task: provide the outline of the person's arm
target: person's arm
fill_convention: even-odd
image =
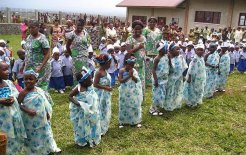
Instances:
[[[138,47],[133,48],[129,48],[131,49],[127,52],[131,53],[134,53],[143,48],[144,48],[144,44],[142,42]]]
[[[212,65],[208,63],[207,64],[207,59],[210,54],[209,52],[207,55],[205,55],[204,59],[206,67],[207,66],[213,68],[214,68],[216,67]]]
[[[78,86],[74,88],[69,95],[69,97],[68,97],[70,102],[74,103],[75,105],[80,106],[80,105],[78,101],[74,99],[74,95],[75,96],[79,93],[78,88]]]
[[[138,82],[138,80],[134,75],[134,70],[132,68],[129,72],[129,74],[133,81],[136,83]]]
[[[153,77],[154,79],[154,83],[155,87],[158,87],[158,81],[156,72],[157,66],[160,60],[161,59],[157,58],[154,60],[154,65],[152,71]]]
[[[72,55],[71,48],[70,47],[72,43],[72,40],[70,39],[67,40],[66,48],[67,50],[70,54],[71,55]]]
[[[101,75],[99,71],[97,71],[95,76],[94,83],[94,87],[99,89],[103,89],[107,91],[112,91],[112,88],[109,86],[104,86],[99,84],[100,79]]]
[[[12,106],[14,102],[14,98],[12,97],[8,98],[1,98],[0,101],[0,105],[7,106]]]
[[[53,27],[51,27],[50,29],[50,33],[52,36],[53,31]]]
[[[21,92],[20,93],[17,99],[21,110],[31,116],[35,116],[36,115],[36,111],[31,109],[28,109],[26,106],[22,105],[22,101],[23,102],[25,97],[27,93],[25,90]]]
[[[123,78],[124,69],[121,69],[119,75],[119,81],[120,83],[124,83],[128,81],[128,80],[132,77],[128,76],[125,78]]]

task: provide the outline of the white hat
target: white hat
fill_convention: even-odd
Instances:
[[[189,39],[187,38],[185,38],[185,41],[189,41]]]
[[[127,43],[123,42],[122,41],[121,46],[125,46],[126,44]]]
[[[106,40],[105,36],[104,38],[103,36],[101,39],[102,42],[102,40]]]
[[[122,47],[118,44],[116,42],[113,46],[115,47],[113,48],[118,48]]]
[[[63,46],[63,50],[64,52],[67,51],[66,46]]]
[[[246,42],[246,39],[243,39],[242,42]]]
[[[25,40],[22,40],[21,42],[21,46],[25,44],[26,43]]]
[[[189,41],[187,45],[187,46],[191,46],[189,45],[194,46],[192,41]]]
[[[1,38],[0,43],[2,43],[6,44],[6,42],[2,39]]]
[[[195,50],[196,49],[200,48],[204,50],[205,48],[204,44],[198,44],[195,46]]]
[[[92,45],[90,45],[87,50],[88,50],[88,54],[90,52],[94,52],[93,51]]]
[[[107,51],[110,49],[114,49],[114,46],[112,44],[108,44],[110,45],[107,45]]]
[[[246,48],[246,44],[243,44],[243,48]]]
[[[218,46],[217,49],[218,51],[220,49],[221,51],[221,46]]]
[[[227,42],[224,42],[221,44],[221,48],[227,48],[231,45]]]
[[[60,53],[59,49],[56,47],[54,47],[52,51],[53,55],[55,53]]]
[[[229,48],[234,48],[236,47],[232,44],[229,44]]]

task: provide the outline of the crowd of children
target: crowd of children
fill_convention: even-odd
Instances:
[[[133,27],[133,36],[125,42],[106,43],[106,38],[102,37],[100,47],[99,45],[100,54],[96,56],[91,46],[88,49],[88,68],[84,67],[74,75],[73,66],[73,60],[69,52],[63,46],[62,51],[55,47],[52,50],[52,57],[49,62],[51,67],[51,74],[49,82],[49,89],[53,88],[60,93],[64,93],[66,87],[76,85],[69,94],[70,106],[70,118],[73,124],[74,130],[74,138],[75,144],[81,147],[88,145],[92,147],[99,144],[101,140],[101,136],[105,135],[109,129],[111,117],[111,101],[112,91],[118,79],[119,85],[119,95],[118,100],[119,112],[118,116],[119,120],[119,128],[123,128],[125,124],[141,128],[142,114],[142,104],[144,100],[145,93],[144,74],[138,72],[140,68],[144,68],[145,58],[143,54],[145,40],[141,34],[143,26],[136,24]],[[203,98],[212,98],[216,91],[224,92],[228,75],[233,73],[236,67],[238,71],[242,73],[246,72],[246,42],[221,41],[217,39],[200,41],[196,44],[186,38],[183,40],[159,40],[156,45],[156,51],[160,53],[153,59],[152,78],[152,102],[149,112],[152,116],[163,115],[163,111],[171,111],[182,107],[183,101],[190,107],[195,107],[202,104]],[[50,122],[52,115],[52,107],[53,103],[48,93],[35,85],[38,80],[38,75],[35,70],[30,69],[23,72],[23,64],[25,60],[25,49],[18,50],[17,54],[19,58],[12,66],[4,43],[0,44],[0,69],[0,114],[0,131],[6,132],[8,136],[8,154],[16,154],[24,147],[27,154],[47,154],[61,151],[57,146],[52,133]],[[17,81],[18,85],[23,89],[18,92],[13,84],[10,80]],[[139,43],[133,48],[129,48],[130,41]],[[134,34],[140,40],[134,40]],[[143,66],[139,66],[142,62]]]

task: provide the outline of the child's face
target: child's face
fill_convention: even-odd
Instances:
[[[103,40],[101,41],[103,45],[104,44],[106,43],[106,40]]]
[[[18,52],[18,57],[22,60],[26,59],[25,58],[25,52],[23,50],[22,52]]]
[[[114,48],[115,53],[118,53],[120,49],[118,48]]]
[[[121,47],[121,51],[125,51],[126,49],[126,45],[122,46]]]
[[[108,52],[110,54],[114,54],[114,49],[109,49]]]
[[[59,52],[58,54],[57,52],[53,54],[53,58],[56,60],[60,59],[59,58]]]
[[[135,63],[127,63],[125,66],[127,71],[128,71],[134,68]]]
[[[204,50],[202,48],[198,48],[197,50],[196,48],[196,54],[200,57],[202,57],[204,53]]]
[[[178,47],[175,47],[171,53],[173,56],[178,56],[180,52],[180,47],[176,46]]]
[[[6,63],[2,62],[0,62],[0,78],[4,80],[7,80],[9,75],[9,67]]]
[[[64,54],[66,57],[69,57],[69,52],[67,51],[65,51]]]
[[[234,48],[232,48],[228,49],[232,52],[234,51]]]
[[[93,83],[91,75],[88,75],[90,76],[86,79],[85,80],[83,83],[83,85],[84,87],[88,87],[92,85]]]
[[[27,89],[31,89],[34,88],[35,84],[36,84],[37,80],[35,76],[31,74],[27,75],[25,75],[24,78],[24,82],[25,86]]]
[[[89,56],[87,57],[92,58],[93,56],[93,52],[89,52]]]

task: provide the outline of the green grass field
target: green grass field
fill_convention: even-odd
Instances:
[[[208,100],[204,100],[203,105],[194,109],[190,109],[185,106],[180,109],[173,112],[166,112],[162,117],[153,117],[148,114],[148,109],[151,103],[151,88],[147,87],[146,100],[143,104],[143,117],[142,128],[125,127],[122,129],[118,129],[118,91],[117,87],[113,92],[112,101],[112,120],[110,126],[109,132],[102,138],[102,142],[97,146],[93,148],[87,148],[79,149],[75,147],[73,139],[73,130],[72,125],[69,119],[69,106],[68,97],[69,89],[63,95],[51,92],[55,105],[53,111],[52,125],[55,139],[59,146],[63,151],[64,155],[98,154],[103,155],[128,154],[128,155],[135,154],[152,154],[225,154],[246,154],[246,74],[235,73],[230,75],[225,93],[217,93],[213,99]],[[20,47],[20,36],[0,36],[1,38],[10,40],[10,47],[13,47],[14,51]]]

